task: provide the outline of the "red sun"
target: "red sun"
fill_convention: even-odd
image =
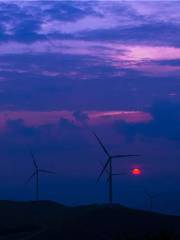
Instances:
[[[136,175],[140,175],[141,174],[141,170],[139,168],[135,168],[131,170],[131,174]]]

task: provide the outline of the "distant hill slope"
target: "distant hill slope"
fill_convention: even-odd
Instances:
[[[20,202],[0,201],[0,239],[25,240],[25,239],[38,240],[61,240],[72,240],[76,239],[81,240],[109,240],[139,240],[144,239],[151,240],[156,239],[169,240],[180,239],[180,217],[175,216],[171,216],[154,213],[131,209],[119,205],[115,205],[111,208],[105,205],[94,205],[73,207],[69,207],[53,202],[48,201],[32,202]],[[23,237],[22,233],[31,236],[27,238]],[[174,236],[173,237],[169,238],[168,235]]]
[[[8,232],[28,231],[31,230],[38,229],[45,225],[51,225],[57,223],[61,218],[66,207],[57,203],[49,201],[29,202],[22,202],[4,201],[0,201],[0,235],[4,234]]]

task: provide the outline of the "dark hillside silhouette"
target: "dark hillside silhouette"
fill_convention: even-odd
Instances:
[[[93,239],[102,240],[100,239],[119,240],[130,239],[139,240],[162,239],[162,235],[164,240],[169,239],[180,239],[180,217],[164,215],[156,213],[130,209],[119,205],[114,205],[110,207],[107,205],[94,205],[74,207],[67,207],[54,202],[47,201],[31,202],[18,202],[0,201],[0,208],[1,215],[0,226],[0,239],[24,239],[29,236],[30,236],[32,240],[45,240],[49,239],[56,240],[63,239],[72,240],[70,239],[87,240]],[[172,235],[175,238],[167,238]]]

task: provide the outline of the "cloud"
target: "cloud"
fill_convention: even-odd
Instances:
[[[76,111],[72,113],[74,114],[73,115],[77,121],[84,123],[85,122],[90,119],[89,118],[89,117],[87,113],[80,111]]]
[[[58,1],[48,2],[50,1],[30,1],[22,2],[18,1],[8,2],[2,2],[1,0],[0,4],[1,10],[0,9],[1,31],[1,41],[5,41],[12,40],[19,42],[32,42],[43,39],[47,39],[47,32],[48,26],[53,30],[52,25],[54,28],[56,22],[63,27],[63,24],[73,23],[81,19],[90,16],[94,16],[95,18],[100,15],[93,7],[90,3],[85,5],[80,2],[70,1],[66,2]],[[63,31],[58,34],[58,37],[62,36],[66,40],[67,35],[61,34]]]
[[[180,104],[178,103],[165,101],[161,101],[154,104],[149,110],[149,111],[152,116],[153,120],[149,122],[145,123],[146,122],[142,123],[135,124],[137,123],[130,124],[126,123],[118,122],[115,124],[115,128],[122,133],[129,139],[132,139],[139,136],[139,137],[158,138],[163,138],[172,140],[176,141],[180,141],[180,124],[179,126],[180,118]]]
[[[176,1],[166,1],[162,0],[164,1],[131,1],[129,4],[134,10],[137,14],[144,17],[146,21],[151,21],[153,20],[155,22],[168,22],[179,23],[180,21],[180,17],[178,13],[178,12],[180,9],[179,3]],[[163,11],[160,10],[164,9],[163,10]]]
[[[80,144],[79,142],[85,141],[85,139],[81,141],[81,129],[71,121],[67,119],[62,118],[55,123],[50,123],[39,125],[34,125],[28,126],[24,120],[19,118],[20,119],[6,119],[6,127],[4,132],[0,131],[0,140],[1,144],[6,148],[17,147],[28,148],[30,146],[36,147],[35,146],[51,148],[52,146],[57,147],[59,146],[64,147],[65,144],[71,142],[70,146],[74,148],[74,145]]]
[[[74,22],[85,17],[89,15],[95,16],[99,15],[93,7],[93,3],[92,5],[89,1],[85,4],[84,4],[80,1],[71,1],[67,2],[57,1],[49,3],[51,2],[46,3],[46,7],[43,12],[49,19],[53,19],[60,20],[64,22]],[[44,3],[45,2],[41,3],[44,4]]]
[[[180,30],[179,26],[175,24],[175,25],[171,23],[152,22],[150,23],[143,23],[139,26],[130,26],[122,28],[123,27],[119,26],[109,29],[99,29],[90,31],[86,31],[82,32],[79,34],[79,38],[82,39],[94,41],[114,41],[123,44],[123,43],[144,45],[145,44],[156,45],[175,46],[179,47],[179,37],[177,34]]]
[[[30,59],[30,55],[37,59],[41,54],[41,58],[52,58],[54,64],[54,55],[58,55],[62,66],[67,68],[65,62],[68,57],[73,59],[77,57],[76,70],[69,72],[69,81],[73,78],[88,79],[104,77],[102,69],[106,71],[106,75],[116,76],[125,75],[132,70],[136,71],[146,76],[177,76],[179,71],[179,66],[159,65],[156,60],[175,60],[179,59],[179,35],[176,33],[180,32],[179,23],[180,19],[177,11],[179,7],[177,3],[159,3],[123,2],[112,1],[107,3],[97,1],[95,5],[93,2],[77,2],[73,1],[67,2],[44,2],[40,1],[36,2],[14,2],[9,3],[1,2],[1,10],[0,23],[1,36],[0,53],[4,59],[5,55],[10,59],[10,55],[16,58]],[[48,78],[53,77],[66,77],[67,73],[46,69],[39,69],[39,74],[36,69],[30,68],[27,74],[32,76],[40,74]],[[8,79],[12,75],[7,76],[7,73],[3,73]],[[11,66],[18,63],[17,59]],[[20,63],[24,65],[28,62],[23,63],[20,59]],[[79,71],[79,67],[83,64],[82,68]],[[164,10],[162,15],[160,8]],[[86,63],[85,70],[83,68]],[[49,68],[46,63],[46,68]],[[17,73],[16,78],[19,77]]]
[[[127,74],[129,70],[135,70],[143,75],[160,76],[177,76],[180,69],[178,62],[180,58],[180,48],[176,47],[142,45],[131,45],[125,44],[97,42],[69,40],[63,41],[57,41],[53,41],[53,45],[46,41],[36,43],[28,44],[12,42],[1,44],[0,49],[2,57],[0,58],[7,59],[9,63],[13,59],[17,58],[16,62],[8,68],[4,66],[4,72],[7,72],[14,67],[14,72],[18,72],[22,73],[26,71],[28,75],[33,74],[49,77],[61,77],[89,79],[95,78],[104,75],[106,70],[106,79],[110,74],[112,78],[115,75],[120,77],[120,73],[123,76]],[[53,57],[53,64],[47,64],[47,59],[52,58]],[[73,62],[73,65],[66,65],[67,61]],[[15,69],[14,65],[18,65],[19,63],[18,69]],[[62,66],[59,66],[58,59],[60,60]],[[27,68],[27,63],[32,65]],[[171,63],[176,61],[176,65]],[[22,69],[26,64],[26,69]],[[21,60],[26,57],[25,61]],[[43,58],[42,62],[38,61]],[[81,64],[81,69],[78,68]],[[30,62],[32,59],[34,63]],[[4,59],[2,63],[4,65]],[[41,65],[45,65],[42,68]],[[41,66],[36,66],[37,64]]]
[[[38,128],[43,126],[52,125],[54,126],[60,124],[60,125],[67,124],[68,127],[70,122],[71,125],[79,127],[79,123],[86,123],[93,126],[96,125],[102,125],[106,126],[119,119],[125,122],[131,122],[135,123],[142,122],[147,122],[151,121],[152,117],[148,112],[138,111],[122,111],[118,110],[114,111],[79,111],[81,110],[73,111],[64,110],[54,111],[24,111],[0,111],[0,132],[6,132],[6,130],[13,130],[14,128],[22,130],[22,126],[29,128]]]
[[[173,7],[169,4],[157,3],[151,4],[124,2],[91,2],[87,3],[81,2],[24,2],[1,3],[1,29],[6,41],[2,40],[0,46],[0,71],[3,81],[0,81],[0,90],[1,94],[0,105],[2,110],[43,111],[58,110],[81,111],[132,111],[141,109],[143,111],[142,107],[150,104],[158,98],[169,98],[171,93],[177,92],[174,96],[178,99],[179,83],[178,85],[180,51],[178,45],[175,48],[175,41],[179,44],[178,34],[179,30],[178,17],[176,10],[177,4],[172,3]],[[51,24],[55,21],[60,22],[67,27],[68,35],[61,31],[61,25],[58,30],[54,29],[52,33],[39,32],[43,23]],[[162,12],[157,6],[165,10],[164,18]],[[87,32],[86,26],[91,28]],[[98,19],[97,23],[93,22]]]
[[[127,2],[117,1],[103,2],[99,1],[93,2],[69,1],[65,2],[59,1],[38,1],[24,2],[15,1],[11,2],[0,2],[1,8],[1,13],[0,17],[1,23],[1,40],[7,41],[11,40],[19,42],[34,42],[47,39],[48,36],[52,39],[79,39],[107,41],[118,41],[122,43],[148,43],[174,45],[179,46],[179,38],[177,32],[179,32],[179,24],[180,20],[178,12],[179,6],[177,2],[154,2],[152,3],[148,1],[144,4],[143,2]],[[159,10],[163,8],[163,12]]]

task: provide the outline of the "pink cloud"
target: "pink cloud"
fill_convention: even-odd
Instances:
[[[133,64],[129,67],[132,69],[134,69],[144,73],[144,75],[151,76],[169,76],[167,75],[174,76],[179,76],[180,68],[180,66],[165,65],[161,65],[157,63],[142,63],[140,64]],[[127,68],[129,68],[128,66]]]
[[[73,111],[55,111],[45,112],[23,111],[7,111],[5,112],[1,112],[0,115],[0,128],[2,132],[5,128],[6,124],[5,126],[7,120],[13,120],[22,119],[24,122],[26,126],[33,126],[35,127],[47,124],[57,124],[60,119],[64,118],[68,120],[77,125],[81,125],[81,123],[76,120],[73,114]],[[147,122],[152,120],[152,116],[149,113],[140,111],[84,111],[85,115],[86,113],[88,117],[88,124],[91,125],[99,125],[104,124],[104,125],[114,122],[112,121],[121,120],[127,122],[131,122],[135,123],[142,122]]]
[[[53,71],[43,70],[41,73],[41,75],[45,76],[54,77],[58,76],[61,74],[58,72]]]
[[[152,116],[149,113],[141,111],[90,111],[92,112],[88,112],[89,120],[90,118],[89,122],[92,124],[104,124],[112,122],[117,120],[121,120],[125,122],[130,122],[134,123],[143,122],[147,122],[152,120]]]
[[[132,45],[120,44],[113,42],[106,42],[108,43],[96,41],[72,40],[53,40],[47,38],[47,40],[41,41],[37,41],[33,43],[29,44],[12,41],[7,42],[0,45],[0,55],[7,54],[12,54],[19,53],[17,54],[30,53],[55,53],[78,54],[87,54],[92,56],[96,56],[97,54],[98,47],[100,47],[102,55],[109,61],[120,62],[125,61],[140,62],[144,61],[163,60],[167,60],[180,59],[180,48],[176,47],[160,46],[150,46],[145,44],[143,45]]]
[[[123,48],[125,51],[123,55],[114,54],[114,56],[112,56],[112,65],[117,68],[132,69],[137,70],[144,73],[146,75],[167,76],[167,74],[173,76],[179,76],[180,66],[167,65],[169,64],[161,65],[157,62],[159,61],[163,61],[174,60],[180,59],[180,48],[172,47],[149,46],[143,45],[145,46],[124,46],[120,45],[119,48]]]
[[[177,93],[175,92],[170,92],[168,95],[168,96],[173,97],[177,96]]]
[[[180,48],[175,47],[157,46],[151,46],[143,45],[145,46],[140,45],[142,46],[124,46],[124,49],[127,50],[127,53],[125,57],[125,60],[127,60],[142,61],[147,60],[165,60],[180,59]]]
[[[103,62],[121,70],[118,75],[117,76],[121,77],[125,74],[122,70],[125,69],[133,69],[141,72],[145,75],[152,76],[179,76],[180,66],[165,65],[161,65],[155,61],[162,61],[175,60],[180,59],[180,48],[176,47],[159,46],[137,45],[130,45],[120,44],[112,42],[107,42],[109,43],[95,41],[65,40],[53,40],[49,41],[48,39],[45,41],[37,41],[33,43],[29,44],[10,41],[6,43],[2,43],[0,46],[0,54],[32,54],[55,53],[85,55],[102,58]],[[36,69],[38,74],[51,77],[65,76],[70,77],[80,77],[86,79],[90,76],[86,74],[81,74],[76,71],[64,73],[57,71],[48,71],[44,69]],[[8,67],[0,68],[0,71],[14,71],[20,74],[28,71],[20,69],[12,69]],[[93,64],[98,66],[99,62],[95,60]],[[94,76],[92,74],[91,78]],[[86,64],[88,65],[88,61]]]

